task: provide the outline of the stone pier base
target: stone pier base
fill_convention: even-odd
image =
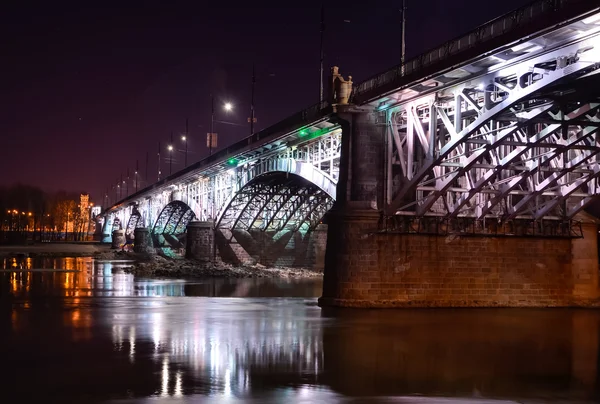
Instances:
[[[126,243],[125,231],[123,230],[114,230],[112,233],[112,241],[111,248],[114,249],[119,249],[120,247]]]
[[[186,254],[186,258],[205,262],[209,262],[213,260],[214,252],[214,223],[211,221],[193,221],[188,224],[187,229]]]
[[[134,233],[134,252],[139,253],[149,254],[153,254],[156,252],[154,247],[150,229],[146,228],[135,228]]]
[[[414,234],[391,234],[377,233],[378,214],[374,211],[330,212],[324,279],[324,291],[318,305],[330,306],[387,308],[392,307],[577,307],[598,305],[599,290],[597,238],[598,226],[593,220],[582,223],[584,238],[493,237],[420,235]]]

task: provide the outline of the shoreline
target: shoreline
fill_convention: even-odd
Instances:
[[[13,246],[0,246],[0,259],[13,258],[19,259],[34,258],[64,258],[75,257],[80,258],[87,257],[106,262],[127,260],[132,262],[122,263],[118,268],[135,276],[146,277],[179,278],[316,278],[324,276],[322,272],[306,268],[278,267],[267,267],[260,264],[233,266],[219,261],[215,264],[190,260],[180,257],[166,257],[162,255],[150,255],[111,249],[110,245],[97,243],[44,243],[40,244]]]

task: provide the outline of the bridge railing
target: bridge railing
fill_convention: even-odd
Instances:
[[[439,64],[454,56],[480,47],[484,44],[522,27],[531,28],[533,34],[540,22],[550,26],[551,21],[546,19],[549,15],[554,14],[566,21],[570,15],[575,15],[583,10],[591,11],[599,6],[597,0],[537,0],[531,3],[490,21],[467,34],[449,41],[429,51],[419,55],[389,70],[374,76],[357,85],[353,93],[353,99],[359,99],[368,98],[367,93],[372,93],[405,77],[409,81],[409,76],[413,76],[417,73],[421,73],[423,69]]]

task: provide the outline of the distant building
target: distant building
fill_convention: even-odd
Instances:
[[[80,201],[79,208],[80,206],[81,217],[85,217],[89,215],[89,210],[88,210],[90,206],[89,198],[89,194],[83,192],[80,196]]]

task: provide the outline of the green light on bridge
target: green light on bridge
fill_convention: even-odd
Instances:
[[[227,163],[228,165],[237,166],[238,160],[234,159],[235,158],[231,158],[227,160]]]
[[[300,136],[305,136],[309,134],[310,133],[306,130],[301,130],[299,133]]]

